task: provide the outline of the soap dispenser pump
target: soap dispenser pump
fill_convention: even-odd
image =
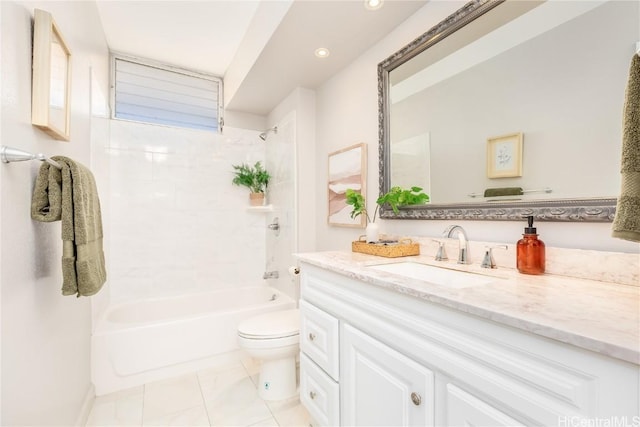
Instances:
[[[523,238],[518,241],[516,249],[517,253],[517,268],[520,273],[536,275],[545,273],[545,243],[538,238],[537,229],[533,225],[533,216],[528,216],[528,226],[524,230]]]

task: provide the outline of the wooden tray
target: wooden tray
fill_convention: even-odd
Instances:
[[[364,241],[352,241],[352,251],[362,253],[379,256],[393,258],[398,257],[418,255],[420,254],[419,243],[413,243],[409,238],[396,243],[367,243]]]

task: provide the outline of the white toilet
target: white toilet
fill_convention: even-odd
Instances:
[[[293,396],[297,393],[296,378],[296,357],[299,351],[300,314],[298,309],[291,309],[271,312],[253,317],[241,322],[238,327],[238,343],[250,356],[262,362],[259,378],[258,389],[260,397],[265,400],[282,400]]]

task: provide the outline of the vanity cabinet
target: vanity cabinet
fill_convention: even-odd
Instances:
[[[343,426],[376,425],[464,426],[473,425],[509,426],[566,426],[598,420],[615,420],[629,423],[638,422],[640,376],[638,365],[540,336],[433,302],[359,280],[302,261],[301,269],[301,401],[319,425]]]
[[[419,364],[388,346],[346,323],[341,325],[340,362],[343,370],[340,380],[342,410],[341,417],[342,425],[355,426],[403,426],[407,425],[426,426],[434,426],[434,375],[431,370]]]

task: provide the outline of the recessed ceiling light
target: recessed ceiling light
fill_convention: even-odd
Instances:
[[[364,1],[365,5],[365,8],[369,10],[376,10],[382,7],[383,3],[383,0],[366,0]]]
[[[315,56],[319,58],[325,58],[329,56],[330,55],[330,51],[326,48],[322,48],[322,47],[315,50]]]

